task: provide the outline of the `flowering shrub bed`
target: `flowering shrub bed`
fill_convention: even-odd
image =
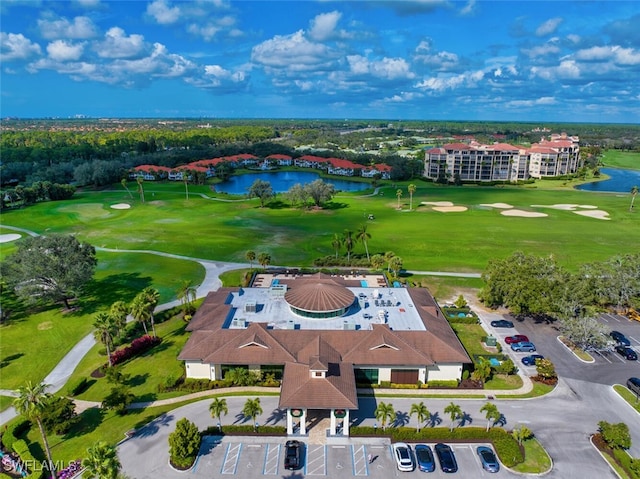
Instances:
[[[82,468],[80,459],[72,462],[65,468],[57,472],[57,479],[70,479],[79,473]]]
[[[132,341],[131,345],[115,351],[112,355],[112,361],[113,365],[119,364],[123,362],[147,351],[161,342],[161,338],[147,335],[144,335]]]

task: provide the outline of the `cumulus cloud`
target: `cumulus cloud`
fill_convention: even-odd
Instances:
[[[278,35],[253,47],[251,55],[252,61],[267,68],[295,72],[326,68],[332,63],[336,55],[324,44],[309,41],[305,36],[304,31],[300,30],[290,35]]]
[[[582,61],[591,62],[596,62],[611,61],[620,65],[636,65],[640,64],[640,51],[629,48],[623,48],[619,46],[595,46],[590,48],[577,51],[575,55],[575,58]]]
[[[311,22],[309,33],[309,36],[316,41],[324,41],[334,36],[337,26],[342,14],[336,11],[317,15]]]
[[[85,44],[81,43],[74,44],[64,40],[55,40],[47,45],[46,49],[49,57],[50,58],[55,61],[63,62],[79,60],[82,56]]]
[[[439,93],[449,90],[453,90],[462,87],[475,87],[485,76],[485,72],[480,70],[475,71],[471,71],[456,75],[440,75],[436,77],[428,78],[416,84],[417,88],[434,92]]]
[[[6,33],[0,31],[0,61],[4,62],[16,60],[24,60],[41,53],[41,49],[39,45],[31,41],[22,34]]]
[[[66,18],[48,19],[38,19],[38,27],[43,38],[51,40],[54,39],[89,39],[97,36],[97,28],[89,17],[79,16],[70,21]]]
[[[146,13],[156,20],[156,22],[163,25],[176,23],[180,19],[181,15],[180,7],[174,6],[170,6],[169,2],[165,0],[155,0],[147,6]]]
[[[400,79],[398,78],[410,79],[414,78],[414,74],[410,71],[410,65],[402,58],[385,58],[375,61],[370,61],[365,57],[358,55],[346,56],[349,64],[351,73],[357,75],[369,74],[375,77],[389,80]]]
[[[580,78],[581,72],[579,65],[573,60],[567,60],[560,61],[559,65],[548,67],[541,67],[535,66],[530,69],[531,75],[546,80],[550,81],[558,79],[576,79]]]
[[[563,19],[559,17],[555,17],[548,20],[539,25],[535,32],[536,36],[545,36],[550,35],[555,33],[559,25],[562,23]]]
[[[546,57],[550,55],[554,55],[558,53],[560,49],[558,45],[551,43],[545,43],[545,44],[528,48],[523,48],[522,52],[530,58]]]
[[[555,97],[547,96],[538,98],[526,100],[512,100],[505,103],[505,107],[517,108],[530,107],[534,106],[549,105],[553,105],[558,103]]]
[[[129,58],[137,56],[142,53],[145,47],[143,35],[135,34],[127,36],[124,30],[118,27],[112,27],[105,33],[104,40],[96,44],[96,50],[99,56],[103,58]]]

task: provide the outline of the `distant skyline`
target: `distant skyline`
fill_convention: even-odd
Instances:
[[[217,118],[303,118],[640,123],[640,1],[457,1],[435,0],[403,1],[292,1],[162,0],[140,1],[72,0],[68,1],[2,0],[0,7],[0,117],[194,117]]]

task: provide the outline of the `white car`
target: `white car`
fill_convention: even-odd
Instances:
[[[414,470],[415,466],[411,452],[410,446],[408,444],[401,442],[392,444],[393,454],[396,461],[398,470],[405,472],[410,472]]]

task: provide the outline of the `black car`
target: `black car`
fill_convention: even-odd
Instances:
[[[628,360],[636,360],[639,358],[638,357],[635,351],[629,347],[622,345],[620,345],[616,347],[616,351],[622,356]]]
[[[288,440],[285,445],[285,452],[284,465],[285,469],[292,470],[298,470],[301,466],[302,442],[295,440]]]
[[[491,321],[491,326],[497,328],[513,328],[514,326],[513,322],[506,320],[494,320],[496,321]]]
[[[437,443],[434,448],[440,464],[442,471],[448,473],[453,473],[457,472],[458,468],[454,453],[450,446],[442,443]]]
[[[610,332],[611,339],[612,338],[618,343],[625,346],[630,346],[630,342],[628,338],[622,333],[614,330]]]
[[[540,359],[544,359],[544,356],[538,354],[534,354],[532,355],[526,356],[521,359],[522,363],[527,366],[531,366],[536,365],[536,360]]]

